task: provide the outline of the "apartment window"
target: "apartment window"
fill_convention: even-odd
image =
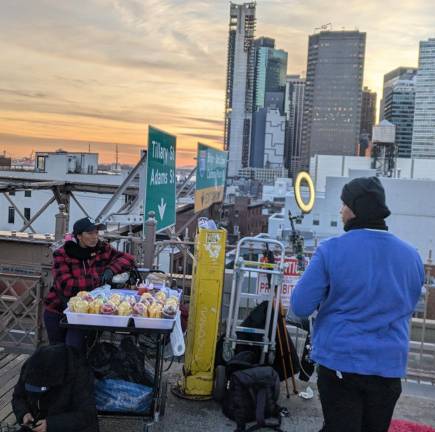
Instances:
[[[32,219],[31,218],[31,209],[29,208],[24,208],[24,217],[28,220]]]
[[[330,225],[332,227],[337,227],[338,224],[336,220],[331,220]]]
[[[313,215],[313,225],[319,226],[318,225],[320,224],[320,220],[319,215]]]
[[[8,194],[10,196],[15,196],[15,191],[9,191]]]
[[[8,209],[8,223],[10,224],[14,224],[15,222],[15,211],[14,207],[10,206]]]
[[[25,190],[24,195],[26,197],[31,197],[31,190]]]
[[[46,164],[46,157],[44,156],[39,156],[37,157],[36,166],[38,171],[41,172],[45,172]]]

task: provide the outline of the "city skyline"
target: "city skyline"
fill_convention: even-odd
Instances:
[[[146,146],[148,123],[178,136],[178,165],[193,165],[197,141],[222,147],[224,124],[225,77],[226,72],[229,3],[225,1],[154,0],[138,1],[99,0],[71,2],[7,0],[0,4],[2,66],[0,73],[0,151],[15,155],[28,155],[31,150],[54,150],[60,146],[67,150],[86,151],[90,142],[91,150],[100,152],[102,162],[114,161],[115,143],[119,144],[120,161],[130,163],[137,161],[140,149]],[[331,1],[311,0],[307,1],[261,0],[257,2],[257,24],[256,37],[266,36],[275,39],[277,46],[289,53],[287,74],[299,74],[306,69],[308,37],[321,25],[332,21],[334,30],[357,28],[367,34],[364,84],[381,95],[384,74],[398,66],[417,67],[419,41],[432,37],[431,20],[435,7],[419,1],[393,8],[398,3],[386,0],[381,8],[389,14],[380,14],[379,3],[372,0]]]

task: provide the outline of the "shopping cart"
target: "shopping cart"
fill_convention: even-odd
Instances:
[[[168,342],[174,326],[166,329],[156,328],[138,328],[134,327],[131,317],[127,327],[117,327],[74,324],[69,323],[63,318],[60,325],[64,328],[73,328],[85,331],[96,331],[95,340],[95,344],[99,341],[105,341],[107,336],[111,342],[127,337],[134,337],[138,343],[145,336],[152,339],[149,348],[155,358],[153,372],[154,379],[153,390],[153,401],[150,412],[143,415],[135,413],[125,412],[98,412],[99,419],[111,419],[120,420],[124,418],[134,418],[138,420],[142,420],[142,431],[147,432],[164,416],[166,404],[168,381],[163,371],[164,355],[164,349]]]

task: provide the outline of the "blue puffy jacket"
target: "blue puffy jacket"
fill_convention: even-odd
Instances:
[[[364,229],[356,229],[321,243],[312,259],[310,264],[293,291],[291,299],[291,306],[295,315],[303,317],[310,315],[319,307],[313,333],[313,347],[311,358],[316,362],[331,369],[346,372],[387,377],[403,377],[406,373],[409,339],[409,321],[419,298],[424,281],[424,268],[421,258],[414,248],[387,231]]]

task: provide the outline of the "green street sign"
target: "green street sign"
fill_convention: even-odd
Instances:
[[[157,232],[176,224],[176,179],[175,175],[176,161],[176,137],[153,127],[149,125],[148,138],[147,167],[147,178],[145,202],[145,221],[148,217],[149,211],[154,211],[156,216],[157,224]]]
[[[224,198],[224,190],[226,178],[227,156],[227,152],[223,151],[198,143],[197,156],[196,185],[194,211],[198,212],[211,206],[213,203],[222,202]]]

